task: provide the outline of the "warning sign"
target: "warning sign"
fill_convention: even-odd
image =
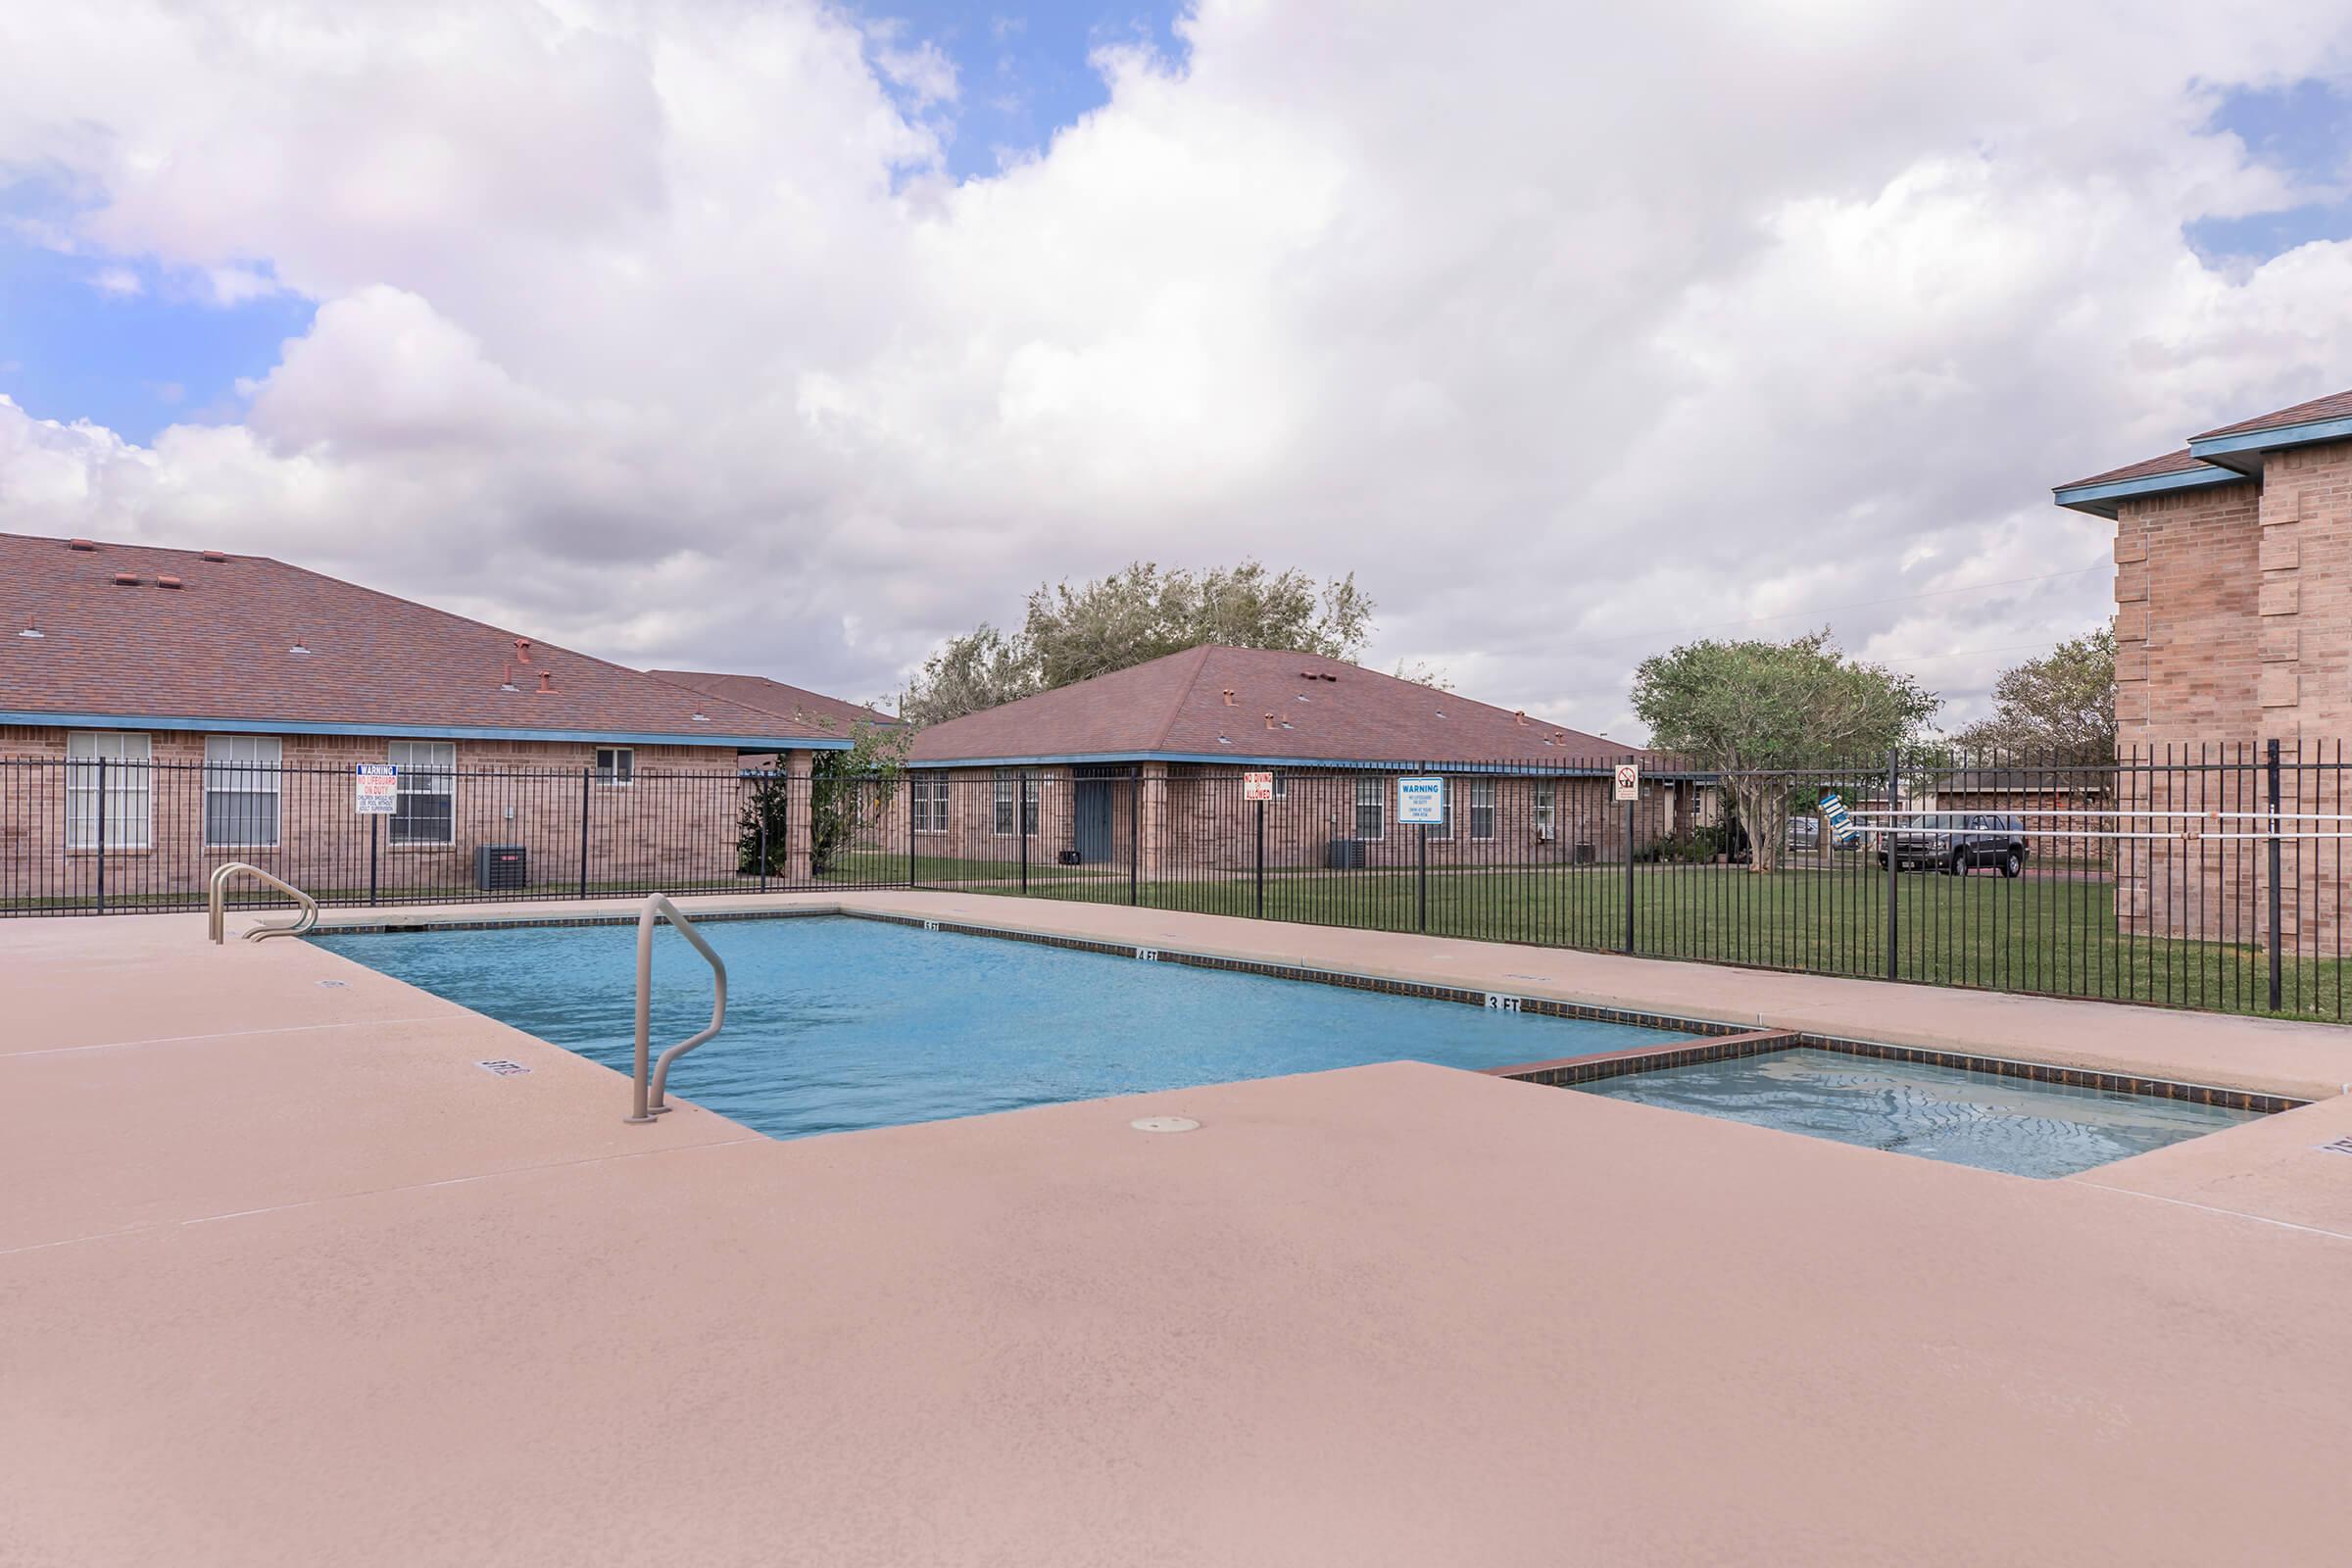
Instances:
[[[397,807],[397,767],[392,764],[357,764],[355,771],[355,813],[360,814],[394,814]]]
[[[1627,763],[1615,765],[1613,800],[1618,803],[1634,803],[1639,799],[1640,770],[1638,764]]]
[[[1243,775],[1243,802],[1271,802],[1274,798],[1272,771],[1246,771]]]
[[[1441,826],[1445,824],[1446,787],[1443,777],[1407,777],[1396,780],[1396,820],[1401,824],[1412,825]]]

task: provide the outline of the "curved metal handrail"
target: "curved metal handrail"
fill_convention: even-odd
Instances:
[[[662,894],[649,895],[641,910],[637,931],[634,1058],[632,1114],[623,1119],[630,1124],[647,1123],[670,1108],[663,1102],[667,1075],[673,1060],[719,1034],[724,1022],[728,979],[723,962],[693,924]],[[648,1072],[653,934],[658,916],[667,920],[712,967],[716,986],[710,1023],[701,1032],[664,1050]]]
[[[208,937],[216,946],[225,942],[225,891],[228,881],[238,874],[248,874],[294,899],[301,908],[293,920],[283,923],[263,920],[243,934],[245,940],[259,940],[272,936],[305,934],[315,927],[319,917],[318,906],[309,895],[267,870],[247,862],[227,862],[211,873],[208,900]]]

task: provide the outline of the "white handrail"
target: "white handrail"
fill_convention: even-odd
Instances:
[[[280,923],[264,920],[243,934],[248,941],[282,935],[302,935],[315,927],[319,917],[318,906],[309,895],[267,870],[247,862],[228,862],[215,869],[210,878],[208,901],[208,937],[216,946],[225,942],[225,891],[227,883],[237,874],[248,874],[291,897],[301,907],[292,921]]]
[[[667,1075],[673,1060],[716,1036],[723,1026],[728,983],[724,964],[694,925],[662,894],[649,895],[641,910],[637,931],[634,1057],[632,1114],[623,1119],[630,1124],[647,1123],[670,1108],[663,1102]],[[665,1050],[648,1072],[653,934],[658,917],[666,919],[712,967],[716,987],[710,1023],[701,1032]]]

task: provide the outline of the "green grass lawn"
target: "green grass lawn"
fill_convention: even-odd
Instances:
[[[2267,956],[2261,946],[2146,937],[2119,930],[2110,880],[2049,876],[2009,881],[1982,871],[1964,878],[1912,872],[1900,878],[1896,945],[1898,978],[2023,993],[2099,998],[2245,1013],[2267,1012]],[[1643,866],[1634,875],[1634,951],[1641,955],[1877,979],[1886,976],[1886,876],[1863,865],[1758,876],[1731,866]],[[1436,936],[1622,952],[1626,912],[1622,864],[1513,872],[1431,871],[1425,929]],[[1344,872],[1297,871],[1267,875],[1262,911],[1267,918],[1407,932],[1421,927],[1414,872],[1383,868]],[[1244,872],[1227,879],[1137,884],[1138,903],[1156,908],[1246,916],[1258,913],[1255,881]],[[2283,1011],[2300,1016],[2342,1018],[2348,976],[2346,959],[2288,956],[2283,968]],[[1130,889],[1123,869],[1031,866],[1030,897],[1126,904]],[[920,876],[924,884],[986,892],[1017,892],[1018,865],[943,860]]]

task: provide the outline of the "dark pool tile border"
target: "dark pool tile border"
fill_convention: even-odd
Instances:
[[[2311,1102],[2285,1096],[1928,1048],[1912,1047],[1797,1031],[1768,1030],[1667,1047],[1640,1049],[1491,1070],[1494,1075],[1555,1087],[1573,1087],[1631,1074],[1806,1048],[1861,1057],[1947,1067],[2066,1087],[2084,1088],[2172,1100],[2264,1114],[2298,1108]]]
[[[1860,1056],[1956,1068],[2062,1086],[2106,1090],[2268,1114],[2303,1106],[2311,1102],[2286,1096],[1949,1051],[1786,1030],[1759,1030],[1736,1024],[1523,995],[1496,993],[1519,1014],[1626,1024],[1694,1037],[1665,1045],[1490,1069],[1493,1076],[1568,1088],[1627,1074],[1752,1055],[1804,1047]],[[1485,1007],[1492,994],[1473,989],[1169,949],[1142,949],[1133,944],[872,910],[805,906],[694,913],[695,923],[836,916],[1133,958],[1148,951],[1162,962]],[[638,917],[633,913],[428,921],[379,920],[318,927],[322,935],[633,925]]]

